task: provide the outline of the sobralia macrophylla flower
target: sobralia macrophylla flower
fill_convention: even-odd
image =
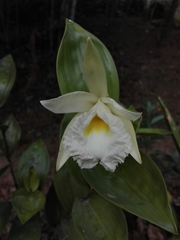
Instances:
[[[73,157],[80,167],[89,169],[100,163],[105,169],[113,172],[118,164],[123,162],[130,153],[137,162],[141,163],[141,159],[137,144],[135,132],[131,121],[135,121],[140,117],[141,113],[129,111],[120,105],[112,99],[108,97],[106,76],[103,64],[98,56],[91,40],[88,37],[84,60],[84,74],[89,90],[89,92],[78,91],[69,93],[53,99],[41,101],[42,106],[55,113],[77,113],[66,128],[61,141],[56,166],[56,170],[60,169],[68,159],[69,157]]]

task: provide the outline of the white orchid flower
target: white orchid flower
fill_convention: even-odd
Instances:
[[[100,163],[105,169],[113,172],[118,164],[119,163],[123,163],[126,157],[130,154],[137,162],[141,163],[141,159],[137,144],[135,132],[131,121],[136,121],[142,113],[132,112],[124,108],[112,99],[108,97],[106,78],[104,67],[94,48],[93,44],[88,37],[84,61],[84,73],[89,92],[78,91],[69,93],[53,99],[41,101],[42,106],[55,113],[77,113],[67,126],[61,141],[56,166],[56,170],[60,169],[68,159],[69,157],[73,157],[80,167],[89,169]]]

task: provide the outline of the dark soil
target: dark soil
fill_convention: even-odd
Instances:
[[[95,8],[90,5],[85,8],[79,4],[75,16],[75,21],[83,27],[98,37],[107,47],[112,55],[118,70],[120,82],[120,102],[127,106],[132,105],[138,110],[143,111],[143,102],[147,99],[156,104],[156,98],[152,93],[159,95],[163,99],[178,125],[180,124],[180,107],[179,103],[180,95],[180,29],[176,28],[172,25],[166,32],[165,36],[159,43],[159,37],[161,34],[161,27],[152,25],[149,21],[145,22],[142,15],[133,15],[130,11],[129,15],[119,12],[108,18],[106,13],[102,6]],[[25,37],[19,37],[19,44],[13,45],[11,42],[5,50],[1,49],[0,58],[9,53],[13,54],[17,69],[17,75],[15,85],[7,102],[0,111],[1,117],[4,118],[10,114],[13,113],[20,125],[22,131],[21,135],[21,139],[13,156],[14,166],[15,170],[17,161],[25,148],[35,141],[42,138],[47,147],[51,160],[51,173],[55,162],[59,145],[58,140],[61,116],[53,114],[42,107],[39,102],[39,100],[53,98],[59,96],[60,94],[56,78],[55,65],[56,57],[58,46],[64,30],[64,23],[61,22],[60,29],[55,28],[53,35],[53,44],[49,39],[47,34],[37,21],[37,25],[29,26],[29,29],[24,25]],[[130,227],[135,227],[130,233],[130,239],[134,240],[139,239],[159,240],[164,240],[168,239],[168,234],[156,227],[138,218],[127,216],[130,221]],[[8,171],[0,178],[0,201],[9,199],[15,189],[9,171]],[[180,178],[176,177],[166,176],[170,193],[172,196],[172,201],[179,215],[180,198],[179,194],[180,186]],[[154,140],[150,146],[148,153],[152,152],[152,150],[160,150],[167,154],[171,154],[175,152],[175,147],[170,136],[164,138],[159,140]],[[6,160],[1,156],[0,167],[6,165]],[[92,15],[92,8],[95,9]]]

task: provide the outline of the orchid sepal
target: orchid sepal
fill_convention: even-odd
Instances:
[[[108,95],[107,90],[106,76],[104,67],[98,55],[90,38],[87,39],[87,44],[85,53],[84,62],[84,70],[85,78],[87,82],[88,87],[90,92],[97,96],[98,98],[102,97],[106,97]]]

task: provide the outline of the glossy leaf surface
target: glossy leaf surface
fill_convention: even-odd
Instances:
[[[61,93],[64,94],[70,92],[77,91],[89,91],[85,79],[83,69],[83,65],[84,57],[86,46],[87,38],[90,37],[94,45],[98,55],[102,62],[105,70],[106,74],[107,83],[109,96],[117,101],[118,101],[119,97],[119,82],[116,68],[113,60],[109,52],[102,42],[92,34],[87,31],[77,24],[69,20],[66,20],[66,25],[65,32],[58,51],[56,66],[57,76],[60,89]]]
[[[45,183],[49,170],[49,155],[47,150],[46,147],[42,141],[43,140],[38,140],[29,146],[23,153],[19,161],[17,169],[17,179],[19,187],[24,187],[24,180],[29,170],[29,169],[33,167],[38,175],[40,182],[40,189],[42,189]]]
[[[141,154],[142,160],[142,164],[139,164],[130,156],[126,158],[124,164],[119,165],[115,172],[110,172],[105,170],[102,166],[98,165],[92,169],[88,170],[83,169],[82,172],[85,178],[89,183],[98,193],[111,202],[116,205],[128,211],[161,227],[168,231],[176,234],[177,232],[176,226],[174,220],[168,199],[167,192],[163,178],[161,173],[153,161],[148,157],[144,154]]]
[[[22,188],[15,192],[12,199],[12,203],[13,207],[21,222],[23,224],[26,222],[33,216],[42,209],[45,203],[45,197],[43,193],[39,191],[33,192],[28,192],[26,189]]]
[[[16,74],[16,70],[15,65],[13,59],[11,55],[7,55],[7,56],[1,59],[0,60],[0,107],[2,107],[6,101],[9,95],[14,83]]]
[[[39,219],[36,215],[29,220],[29,221],[22,225],[17,218],[14,220],[9,234],[8,240],[39,240],[41,235],[41,228]]]
[[[21,131],[20,127],[18,123],[13,115],[10,115],[3,123],[1,127],[0,134],[0,148],[6,157],[9,158],[13,151],[19,140],[21,135]]]
[[[84,239],[91,240],[91,239],[96,240],[128,240],[128,234],[126,222],[122,209],[114,205],[105,199],[95,192],[86,199],[76,199],[76,200],[73,206],[73,222],[80,236]]]
[[[7,201],[5,202],[0,202],[0,234],[1,234],[9,218],[11,212],[12,206],[13,205],[9,202]]]

